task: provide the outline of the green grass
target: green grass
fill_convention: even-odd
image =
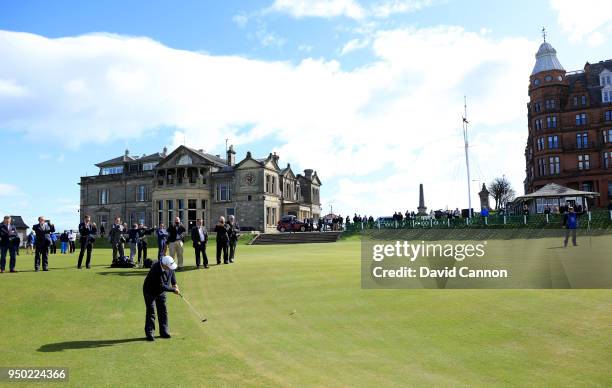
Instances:
[[[172,339],[143,342],[144,308],[141,289],[146,270],[108,268],[110,250],[96,249],[93,270],[75,270],[76,255],[55,255],[50,257],[50,272],[31,273],[32,256],[18,256],[18,274],[5,274],[0,277],[1,313],[0,346],[3,366],[69,366],[71,386],[217,386],[221,385],[274,386],[398,386],[415,385],[438,386],[484,385],[545,386],[612,386],[612,290],[361,290],[360,285],[360,244],[352,239],[336,243],[293,246],[240,246],[236,264],[177,273],[178,283],[191,302],[210,319],[203,325],[177,296],[168,295]],[[192,249],[186,246],[186,264],[195,264]],[[558,245],[557,240],[539,239],[541,246]]]

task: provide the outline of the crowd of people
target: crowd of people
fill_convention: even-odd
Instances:
[[[123,262],[131,266],[144,267],[148,254],[148,236],[154,235],[157,243],[158,251],[158,260],[167,254],[177,260],[177,270],[184,268],[184,243],[189,231],[195,254],[196,268],[209,268],[207,249],[209,231],[202,219],[197,219],[194,226],[188,231],[178,216],[167,228],[163,223],[156,227],[149,228],[142,224],[134,224],[130,227],[117,216],[106,235],[104,226],[99,227],[86,215],[77,228],[78,233],[73,230],[65,230],[61,233],[57,232],[53,224],[41,216],[28,235],[24,245],[26,254],[34,254],[34,271],[48,271],[49,255],[58,254],[57,246],[59,242],[59,254],[65,255],[75,253],[77,249],[76,245],[77,239],[80,244],[76,267],[90,269],[94,244],[97,238],[107,238],[112,248],[112,263]],[[217,223],[210,232],[216,234],[216,264],[229,264],[235,261],[237,243],[240,235],[240,230],[232,214],[226,222],[225,217],[220,217]],[[0,251],[1,261],[0,270],[3,274],[6,269],[6,258],[9,258],[8,268],[11,273],[16,272],[16,259],[19,255],[22,242],[10,216],[5,216],[0,227]],[[126,255],[126,244],[129,249],[129,255]]]

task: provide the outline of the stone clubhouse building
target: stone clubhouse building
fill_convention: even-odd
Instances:
[[[90,215],[93,221],[107,230],[117,215],[129,224],[142,223],[148,226],[167,225],[178,216],[185,225],[192,226],[197,218],[202,218],[208,228],[215,224],[219,216],[235,216],[241,229],[276,233],[276,225],[282,215],[294,215],[300,219],[318,219],[320,215],[320,191],[321,181],[313,169],[306,169],[303,174],[295,174],[288,163],[284,169],[279,166],[279,156],[271,153],[266,158],[256,159],[248,152],[243,160],[236,162],[235,152],[230,145],[225,158],[181,145],[168,155],[166,147],[161,153],[132,157],[127,149],[124,155],[96,164],[99,169],[99,175],[80,177],[80,215]]]

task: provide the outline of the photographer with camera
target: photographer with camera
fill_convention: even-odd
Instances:
[[[20,239],[17,233],[15,226],[11,224],[11,216],[4,216],[3,222],[0,226],[0,273],[5,273],[7,250],[10,257],[9,268],[11,273],[18,272],[15,270],[16,260],[16,252],[20,243]]]
[[[91,269],[90,265],[93,247],[93,245],[97,231],[96,225],[90,222],[90,216],[86,215],[84,218],[84,222],[80,223],[78,228],[80,235],[80,250],[77,268],[81,269],[82,262],[85,251],[87,252],[86,265],[86,269]]]
[[[35,258],[34,263],[35,271],[38,272],[42,260],[43,271],[48,271],[48,259],[49,247],[51,244],[51,239],[50,235],[55,232],[55,227],[50,221],[46,221],[44,216],[40,216],[38,219],[38,224],[33,226],[33,230],[35,234]]]
[[[137,243],[138,261],[138,266],[141,267],[143,266],[143,261],[147,259],[147,255],[148,243],[146,236],[151,234],[156,230],[153,228],[148,228],[141,223],[138,227],[138,239]]]

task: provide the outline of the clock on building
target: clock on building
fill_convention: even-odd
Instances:
[[[248,185],[253,185],[255,181],[255,177],[253,173],[251,172],[249,172],[245,174],[244,178],[244,182]]]

